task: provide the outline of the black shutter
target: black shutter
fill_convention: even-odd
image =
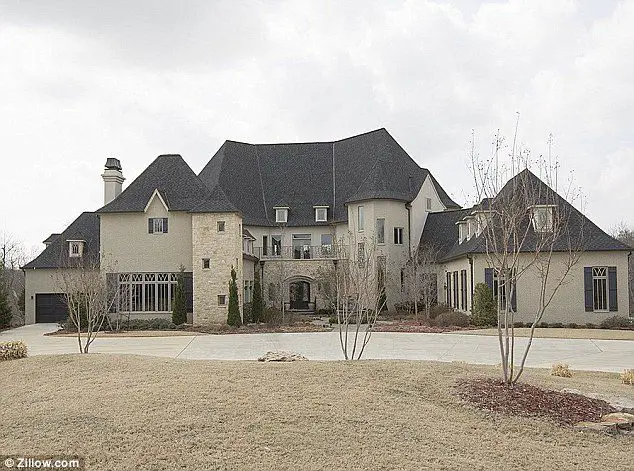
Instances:
[[[154,232],[153,229],[153,218],[148,218],[148,233],[152,234]]]
[[[617,267],[608,267],[608,276],[609,298],[609,311],[618,311],[617,281]]]
[[[193,312],[193,272],[184,272],[184,291],[186,303],[187,310],[188,314]]]
[[[593,312],[593,286],[592,267],[584,267],[584,289],[585,311],[588,312]]]
[[[168,233],[168,218],[163,218],[163,233]]]
[[[493,269],[491,268],[485,268],[485,283],[492,292],[493,292]],[[496,295],[497,297],[497,293],[493,293],[494,298]]]
[[[517,286],[517,280],[514,280],[511,295],[511,308],[513,312],[517,312],[517,300],[516,296]]]

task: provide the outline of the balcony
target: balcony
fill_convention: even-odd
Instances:
[[[341,252],[337,246],[331,245],[309,246],[310,245],[283,246],[276,245],[268,247],[256,247],[255,251],[260,260],[330,260],[339,259]]]

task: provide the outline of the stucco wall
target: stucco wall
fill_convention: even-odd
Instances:
[[[187,272],[192,270],[192,232],[191,215],[186,212],[167,212],[156,196],[145,213],[106,213],[100,215],[101,243],[101,252],[113,266],[108,271],[123,272],[177,272],[181,263]],[[148,234],[148,218],[163,218],[168,217],[168,234]]]
[[[629,306],[628,287],[628,258],[626,252],[586,252],[572,269],[565,282],[557,291],[541,322],[551,323],[555,322],[585,324],[589,323],[599,324],[605,319],[616,315],[628,317],[630,311]],[[617,266],[617,281],[618,311],[602,312],[585,312],[584,293],[584,270],[585,266]],[[531,322],[538,308],[541,279],[535,268],[525,272],[518,281],[517,288],[517,312],[514,319],[518,322]],[[566,255],[555,253],[553,257],[553,262],[550,271],[551,280],[548,286],[548,292],[551,293],[556,279],[561,277],[567,259]],[[485,255],[473,255],[474,269],[474,286],[478,283],[485,283],[485,269],[488,265]],[[464,258],[443,265],[444,271],[468,269],[468,259]],[[439,294],[444,287],[445,277],[444,273],[439,278]],[[528,260],[528,256],[523,256],[523,260]],[[439,299],[444,300],[444,293]],[[468,291],[469,300],[472,294]]]
[[[423,230],[429,212],[435,212],[444,211],[446,208],[441,201],[434,185],[429,175],[423,183],[417,195],[411,204],[411,242],[413,250],[418,246]],[[427,210],[426,199],[431,198],[431,210]]]
[[[35,323],[35,307],[36,294],[48,294],[63,293],[63,284],[60,280],[62,272],[66,273],[72,273],[73,269],[46,269],[41,268],[35,269],[25,270],[25,324],[31,324]]]
[[[232,266],[236,269],[239,304],[242,315],[244,268],[242,246],[242,219],[238,214],[234,213],[202,214],[193,214],[191,220],[192,225],[193,261],[194,310],[193,315],[193,324],[220,323],[226,323],[229,297],[229,284]],[[224,306],[218,306],[218,295],[225,295],[228,303]],[[217,221],[225,221],[225,232],[217,232]],[[210,269],[203,269],[202,258],[210,258]]]

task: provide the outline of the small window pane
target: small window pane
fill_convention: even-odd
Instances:
[[[210,267],[210,259],[208,258],[204,258],[206,259],[202,259],[202,265],[203,269],[209,269]]]
[[[218,305],[222,306],[226,305],[226,295],[218,295]]]
[[[364,206],[359,206],[358,209],[358,230],[359,232],[364,231]]]
[[[225,221],[218,221],[217,224],[217,231],[220,232],[225,232]]]
[[[376,220],[376,233],[377,243],[380,244],[384,244],[385,242],[385,219],[381,218],[380,218]]]

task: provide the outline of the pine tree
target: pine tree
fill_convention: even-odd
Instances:
[[[233,326],[238,327],[242,324],[242,320],[240,315],[237,286],[235,270],[232,265],[231,272],[231,279],[229,283],[229,296],[228,313],[227,324]]]
[[[259,270],[256,270],[254,278],[254,282],[251,312],[252,318],[252,323],[260,323],[262,319],[263,311],[263,306],[262,291],[260,279]]]
[[[187,319],[187,314],[185,294],[184,287],[184,268],[181,264],[179,275],[178,273],[175,295],[173,303],[172,321],[175,325],[179,325],[185,323]]]

